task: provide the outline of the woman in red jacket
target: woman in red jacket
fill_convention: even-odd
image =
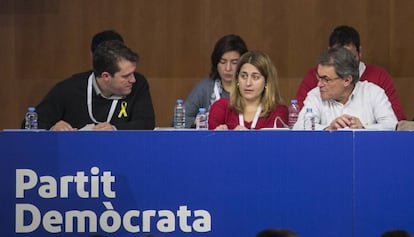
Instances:
[[[230,99],[223,98],[215,102],[210,109],[208,122],[209,124],[209,129],[222,130],[240,130],[282,127],[287,123],[288,115],[288,111],[286,106],[282,104],[282,100],[280,95],[277,77],[277,71],[267,54],[257,51],[250,51],[242,55],[239,60],[232,83],[232,87],[230,95]]]

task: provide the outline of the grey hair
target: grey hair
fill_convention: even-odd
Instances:
[[[331,47],[322,52],[319,60],[319,64],[325,66],[333,66],[337,75],[342,79],[344,79],[349,76],[353,77],[352,78],[352,84],[355,84],[359,79],[359,62],[352,53],[348,49],[341,47]]]

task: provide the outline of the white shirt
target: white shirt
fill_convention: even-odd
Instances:
[[[345,105],[334,100],[330,100],[322,101],[320,93],[319,87],[312,89],[307,95],[297,121],[293,128],[296,130],[303,130],[304,116],[307,108],[312,108],[312,110],[315,115],[315,130],[322,130],[327,127],[336,118],[344,114],[348,114],[359,118],[362,124],[366,129],[377,130],[394,130],[397,123],[397,119],[392,109],[391,104],[383,89],[376,85],[367,81],[357,82],[354,89]]]

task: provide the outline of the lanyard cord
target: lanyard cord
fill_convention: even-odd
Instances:
[[[256,111],[254,118],[252,122],[252,124],[250,129],[254,129],[255,128],[261,112],[262,110],[262,105],[260,104]],[[239,125],[244,127],[244,118],[243,114],[239,114]]]
[[[93,72],[89,77],[88,79],[87,92],[87,104],[89,116],[91,120],[95,123],[99,123],[94,117],[92,111],[92,81],[94,78]],[[114,99],[116,100],[113,100],[111,106],[106,122],[110,122],[114,113],[116,107],[118,102],[118,99]]]

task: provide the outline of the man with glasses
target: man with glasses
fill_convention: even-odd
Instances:
[[[382,68],[372,65],[366,64],[361,61],[361,50],[359,33],[353,28],[349,26],[338,26],[332,32],[329,39],[329,47],[343,47],[351,51],[359,63],[359,69],[360,81],[369,81],[381,87],[385,92],[391,103],[394,112],[398,120],[402,120],[407,119],[405,115],[397,95],[391,76]],[[299,105],[302,106],[306,96],[309,91],[317,86],[317,77],[315,77],[316,68],[312,68],[305,76],[300,85],[295,98],[297,99]]]
[[[307,108],[311,108],[315,116],[315,130],[361,129],[382,130],[394,130],[397,123],[397,119],[392,109],[391,104],[383,89],[376,85],[367,81],[359,82],[359,63],[350,50],[340,47],[332,47],[324,51],[320,57],[316,72],[317,86],[309,92],[304,102],[304,106],[299,115],[298,120],[293,129],[299,130],[303,129],[304,123],[304,116]]]

